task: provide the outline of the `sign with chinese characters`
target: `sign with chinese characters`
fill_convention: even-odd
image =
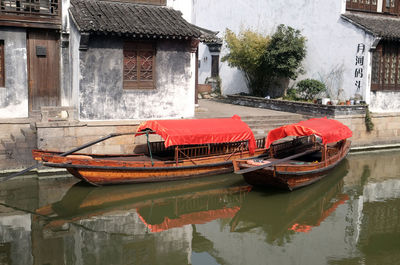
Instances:
[[[358,92],[360,92],[363,78],[364,74],[364,66],[365,44],[361,43],[360,42],[357,46],[357,51],[355,61],[355,69],[354,73],[356,90]]]

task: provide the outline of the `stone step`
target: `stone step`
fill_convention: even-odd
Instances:
[[[241,120],[250,122],[256,120],[296,120],[298,119],[303,120],[304,118],[304,116],[300,114],[284,114],[282,115],[276,115],[258,116],[245,116],[240,118],[243,119]]]
[[[293,120],[289,120],[291,121],[282,121],[264,122],[261,121],[257,122],[247,123],[247,124],[250,128],[257,127],[279,127],[285,125],[291,124],[299,122],[300,121]]]

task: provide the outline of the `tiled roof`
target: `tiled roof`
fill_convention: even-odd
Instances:
[[[198,27],[200,26],[192,25],[201,31],[200,41],[207,43],[222,44],[222,39],[221,39],[218,37],[217,36],[218,32],[212,31],[204,28]]]
[[[383,39],[400,40],[400,18],[395,17],[391,17],[383,15],[347,13],[342,15],[342,18],[369,32],[375,36],[383,38]]]
[[[168,7],[149,5],[143,5],[130,3],[114,2],[94,0],[71,0],[71,6],[69,11],[75,24],[80,32],[108,34],[114,34],[124,36],[150,38],[161,38],[159,37],[185,39],[193,37],[202,39],[202,35],[204,39],[204,32],[197,27],[187,22],[182,16],[181,12]]]

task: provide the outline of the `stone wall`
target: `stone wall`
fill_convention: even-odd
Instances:
[[[22,168],[33,165],[36,162],[32,159],[31,150],[36,148],[36,136],[34,131],[30,129],[30,119],[10,119],[4,120],[0,119],[0,169],[4,170],[11,169]]]
[[[383,145],[396,146],[400,146],[400,114],[395,112],[391,113],[375,113],[371,112],[371,118],[375,128],[370,132],[366,131],[365,118],[366,105],[342,106],[325,105],[309,103],[290,101],[268,99],[246,96],[234,95],[230,95],[223,101],[238,105],[263,108],[302,114],[307,117],[325,117],[337,119],[348,126],[353,132],[352,143],[352,147],[357,148],[371,147]]]
[[[32,139],[37,143],[37,148],[56,151],[67,151],[84,144],[98,139],[112,133],[134,133],[140,123],[139,121],[123,121],[92,121],[88,122],[70,121],[60,121],[36,122],[36,129],[36,139]],[[397,113],[390,113],[380,114],[372,113],[371,117],[374,124],[374,131],[367,132],[365,124],[365,115],[361,114],[347,115],[339,115],[334,118],[350,127],[353,132],[352,143],[352,149],[366,149],[380,147],[400,147],[400,115]],[[13,131],[13,140],[6,144],[13,147],[8,149],[0,145],[0,158],[2,158],[2,163],[0,163],[0,169],[12,169],[31,166],[33,162],[31,158],[30,147],[25,146],[32,138],[31,134],[26,134],[17,136],[20,131],[29,127],[29,122],[22,124],[4,124],[0,129],[4,136],[8,135]],[[129,154],[135,152],[139,153],[146,151],[146,136],[135,137],[132,135],[127,135],[108,139],[78,152],[87,153]],[[150,141],[159,141],[162,139],[158,135],[150,136]],[[15,148],[19,149],[15,152]]]
[[[39,149],[58,151],[67,151],[74,148],[112,133],[116,133],[135,132],[140,122],[122,121],[106,122],[90,122],[86,123],[80,122],[57,122],[37,123],[37,143]],[[374,131],[367,132],[365,124],[365,115],[348,115],[336,116],[335,118],[348,126],[353,131],[352,144],[352,148],[360,148],[387,145],[396,145],[400,146],[400,116],[395,113],[389,113],[385,114],[371,114],[372,121],[374,124]],[[145,144],[146,140],[145,136],[134,137],[133,135],[112,138],[78,152],[92,153],[127,154],[134,152],[142,152],[146,150]],[[155,135],[149,140],[154,141],[162,140],[159,136]]]
[[[122,133],[135,132],[139,123],[130,121],[131,122],[121,121],[106,122],[101,122],[44,122],[36,123],[37,131],[37,140],[38,148],[41,149],[55,151],[68,151],[74,148],[108,135],[112,133]],[[89,153],[125,154],[133,153],[135,145],[133,135],[129,135],[125,136],[114,137],[82,150],[78,152]]]
[[[235,95],[228,95],[224,101],[226,101],[232,104],[269,109],[288,112],[297,113],[305,115],[315,116],[319,117],[323,116],[334,117],[341,115],[365,114],[366,105],[326,105],[303,102],[282,100],[271,99],[267,99],[258,97]]]
[[[375,147],[388,145],[389,146],[400,146],[400,115],[397,113],[386,113],[382,114],[372,113],[371,118],[374,125],[374,128],[371,132],[367,132],[365,124],[365,115],[361,115],[341,116],[335,118],[343,123],[348,126],[353,132],[353,136],[351,139],[353,143],[351,147]]]

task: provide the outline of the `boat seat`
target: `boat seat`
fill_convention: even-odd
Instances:
[[[247,164],[257,166],[266,164],[271,163],[271,161],[260,159],[249,159],[251,160],[246,160],[246,162]]]
[[[69,158],[80,159],[93,159],[93,157],[86,155],[68,155],[65,157]]]

